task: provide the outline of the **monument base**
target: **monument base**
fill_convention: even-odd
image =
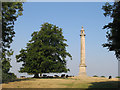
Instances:
[[[86,71],[86,66],[80,66],[80,69],[79,76],[84,77],[82,76],[86,77],[87,76]]]

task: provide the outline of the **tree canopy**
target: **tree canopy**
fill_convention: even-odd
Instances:
[[[66,47],[69,46],[64,42],[67,41],[62,34],[62,29],[54,25],[48,23],[44,23],[41,28],[40,31],[34,32],[32,34],[32,39],[27,43],[27,47],[25,49],[21,49],[20,53],[21,54],[17,55],[16,54],[17,62],[23,62],[22,66],[20,70],[20,72],[26,72],[30,74],[33,74],[38,76],[39,72],[40,74],[45,73],[57,73],[66,72],[70,70],[66,68],[66,58],[67,56],[71,58],[72,60],[72,56],[66,51]]]
[[[104,29],[107,29],[106,35],[107,39],[107,43],[103,44],[103,47],[107,47],[109,51],[114,51],[117,59],[120,60],[120,1],[118,2],[114,2],[114,4],[111,4],[107,3],[101,8],[105,11],[104,15],[105,17],[108,16],[113,20],[102,28]]]
[[[4,73],[8,73],[9,70],[11,66],[10,63],[10,57],[13,53],[12,49],[10,49],[10,44],[12,43],[13,39],[14,35],[15,37],[14,24],[17,19],[19,15],[20,16],[22,15],[23,7],[22,5],[24,4],[21,2],[2,2],[2,9],[1,7],[2,13],[2,24],[1,22],[2,26],[2,70]]]

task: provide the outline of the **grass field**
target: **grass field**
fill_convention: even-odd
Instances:
[[[32,78],[24,79],[20,79],[13,82],[5,83],[2,84],[2,88],[89,88],[87,89],[92,88],[117,88],[118,86],[118,80],[117,78],[113,79],[102,78],[94,77],[90,77],[88,78],[75,78],[61,79],[63,78],[56,79],[58,78],[54,79],[55,78],[51,79],[38,79]]]

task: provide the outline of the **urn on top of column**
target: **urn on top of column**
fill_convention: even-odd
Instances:
[[[82,27],[80,36],[86,36],[85,32],[83,28],[83,25]]]

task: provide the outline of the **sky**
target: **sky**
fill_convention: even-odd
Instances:
[[[25,2],[23,5],[23,10],[24,8],[23,15],[19,17],[15,23],[15,27],[14,28],[16,33],[14,39],[13,44],[12,42],[11,47],[14,51],[14,55],[10,58],[12,58],[11,63],[12,67],[10,71],[10,72],[14,72],[17,76],[18,77],[24,75],[27,77],[31,77],[25,73],[20,73],[18,72],[20,68],[22,63],[17,63],[16,60],[15,55],[18,55],[21,48],[25,48],[27,43],[31,38],[31,34],[35,31],[39,31],[42,24],[46,22],[50,23],[59,27],[63,29],[63,34],[66,40],[68,41],[66,42],[68,45],[67,50],[72,56],[72,60],[69,60],[71,59],[67,57],[67,66],[70,70],[71,71],[66,74],[77,76],[79,72],[80,56],[80,31],[82,26],[84,27],[85,33],[86,34],[85,39],[86,55],[87,75],[90,76],[95,76],[93,75],[102,76],[106,76],[106,77],[110,76],[110,75],[114,77],[118,76],[118,62],[114,54],[114,52],[108,52],[107,48],[103,48],[102,46],[106,41],[107,43],[106,34],[106,30],[102,29],[104,25],[109,23],[112,20],[108,17],[104,17],[102,7],[105,3],[106,2]]]

